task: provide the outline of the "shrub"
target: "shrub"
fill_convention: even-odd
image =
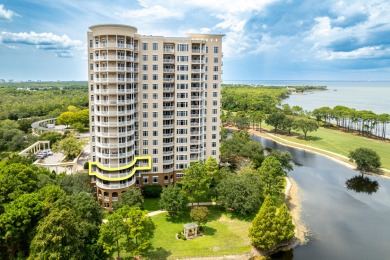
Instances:
[[[152,184],[154,185],[146,185],[142,187],[142,192],[144,197],[147,198],[155,198],[160,197],[160,196],[162,192],[162,188],[161,186],[157,184]]]
[[[83,169],[88,170],[89,168],[89,162],[85,162],[83,168]]]

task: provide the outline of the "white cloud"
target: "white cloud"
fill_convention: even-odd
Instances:
[[[331,60],[342,59],[366,59],[379,58],[385,56],[389,57],[390,55],[390,48],[383,49],[377,46],[369,46],[367,47],[363,47],[352,51],[346,52],[340,52],[324,51],[321,53],[319,53],[323,59]]]
[[[54,50],[58,57],[69,57],[73,55],[69,50],[83,50],[83,45],[82,41],[76,40],[71,39],[66,35],[59,36],[52,33],[41,33],[29,32],[31,33],[23,32],[19,33],[5,32],[0,32],[0,42],[6,44],[19,44],[32,45],[39,49],[46,50]]]
[[[159,5],[155,5],[148,7],[144,7],[143,9],[129,10],[128,10],[115,14],[123,18],[139,19],[152,21],[170,18],[175,18],[179,19],[183,18],[183,14],[182,12],[177,10],[178,9],[170,9],[163,7]]]
[[[0,4],[0,20],[12,20],[12,17],[16,15],[16,13],[11,10],[9,10],[5,9],[4,5],[2,4]]]

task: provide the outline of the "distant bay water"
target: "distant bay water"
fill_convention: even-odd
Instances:
[[[289,104],[291,107],[297,105],[308,111],[312,111],[317,108],[327,106],[332,108],[337,105],[341,105],[358,110],[369,110],[377,114],[386,113],[390,114],[390,81],[332,81],[294,80],[290,81],[274,80],[264,81],[225,81],[226,84],[245,84],[271,86],[326,86],[328,90],[322,91],[307,92],[303,94],[293,94],[282,102]],[[386,135],[388,138],[390,135],[390,127],[388,127]]]

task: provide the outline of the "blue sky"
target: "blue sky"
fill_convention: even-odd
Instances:
[[[178,0],[97,0],[0,0],[0,79],[31,80],[87,80],[86,33],[90,25],[106,23],[118,23],[136,26],[140,34],[149,35],[182,36],[189,32],[214,33],[226,33],[223,44],[224,58],[223,80],[390,80],[390,2],[386,0],[356,0],[346,1],[324,0],[198,0],[194,1]]]

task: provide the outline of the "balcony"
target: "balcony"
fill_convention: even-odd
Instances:
[[[195,64],[202,64],[206,61],[202,59],[203,60],[196,59],[198,60],[192,60],[191,62]]]
[[[174,151],[163,151],[163,155],[173,155],[174,153]]]
[[[94,81],[96,83],[123,83],[128,82],[126,83],[138,82],[138,78],[95,78]]]
[[[107,143],[95,142],[96,146],[104,148],[111,148],[128,147],[134,145],[134,140],[132,141],[121,143]]]
[[[130,72],[138,72],[138,68],[130,67],[98,67],[96,68],[95,66],[94,71],[97,72],[108,72],[113,71],[113,72],[117,71]]]
[[[201,116],[201,114],[191,114],[191,118],[197,118]]]
[[[163,118],[166,119],[174,119],[174,115],[163,115]]]
[[[163,134],[164,139],[165,138],[169,138],[174,137],[174,133],[169,133],[167,134]]]
[[[174,82],[174,78],[163,78],[163,82]]]
[[[197,100],[202,99],[202,96],[191,96],[192,101],[193,100]]]
[[[163,62],[166,63],[174,63],[175,60],[173,59],[163,59]]]
[[[124,48],[130,50],[138,50],[138,46],[134,45],[134,44],[116,43],[103,43],[99,44],[95,44],[94,47],[95,49],[112,48]]]
[[[163,97],[163,100],[166,101],[174,101],[174,97],[172,96],[168,97]]]
[[[193,144],[200,144],[201,142],[202,141],[197,139],[194,139],[190,140],[190,143]]]
[[[164,168],[163,171],[164,173],[168,173],[173,171],[174,168],[172,167],[170,168]]]
[[[117,189],[126,188],[131,186],[135,184],[135,177],[132,181],[128,181],[128,182],[124,184],[120,184],[119,182],[114,184],[104,184],[100,181],[97,181],[96,183],[97,187],[104,189]]]
[[[132,156],[135,154],[131,152],[123,153],[102,153],[96,152],[96,156],[100,157],[101,158],[114,158],[127,157]]]
[[[174,126],[174,124],[164,124],[163,127],[163,129],[173,128]]]
[[[172,110],[175,108],[172,106],[163,106],[163,109],[166,110]]]
[[[109,122],[97,121],[94,122],[96,126],[105,126],[114,127],[125,126],[132,125],[136,122],[134,120],[130,120],[128,121],[124,121],[120,122],[116,121]]]
[[[200,149],[190,149],[191,154],[192,153],[196,153],[200,152]]]
[[[165,73],[174,73],[174,68],[164,68],[163,71]]]
[[[174,48],[163,48],[163,52],[166,53],[174,53]]]
[[[134,135],[134,131],[130,131],[126,132],[120,132],[122,133],[114,132],[110,132],[112,133],[106,132],[95,132],[96,136],[103,137],[125,137],[129,136]]]
[[[174,88],[172,87],[163,87],[163,91],[168,92],[173,92],[174,90]]]
[[[163,146],[167,147],[165,146],[172,146],[175,144],[172,142],[167,142],[169,143],[164,142],[163,145]]]
[[[173,160],[163,160],[163,164],[172,164],[173,162]]]
[[[191,81],[194,82],[200,82],[205,80],[202,78],[191,78]]]
[[[192,69],[191,72],[196,73],[204,73],[207,72],[203,69]]]

